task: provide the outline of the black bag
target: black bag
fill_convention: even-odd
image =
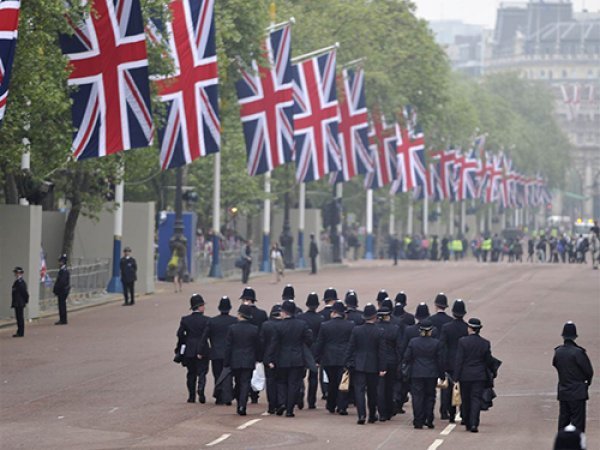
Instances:
[[[481,410],[485,411],[492,407],[493,405],[493,399],[496,398],[496,394],[493,388],[489,387],[491,388],[485,388],[483,391],[482,395],[482,399]]]
[[[181,364],[183,361],[183,355],[182,355],[179,353],[175,353],[175,355],[173,359],[173,362],[177,364]]]
[[[235,262],[234,264],[236,268],[242,269],[244,268],[246,263],[246,259],[240,256]]]

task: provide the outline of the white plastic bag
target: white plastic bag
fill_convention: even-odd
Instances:
[[[264,365],[261,363],[256,363],[255,368],[252,375],[251,382],[251,386],[254,391],[257,392],[264,390],[265,386],[265,378]]]

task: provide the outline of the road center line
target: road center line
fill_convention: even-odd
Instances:
[[[221,442],[222,442],[231,436],[231,434],[227,433],[225,433],[218,438],[205,445],[208,447],[210,447],[218,444]]]
[[[428,448],[427,450],[435,450],[444,442],[443,439],[436,439]]]
[[[257,418],[259,419],[254,419],[250,420],[243,424],[237,427],[238,430],[243,430],[262,420],[263,419]]]
[[[109,412],[109,414],[112,414],[113,413],[119,409],[119,407],[113,407]]]
[[[456,424],[448,424],[440,434],[441,435],[445,436],[449,435],[452,430],[456,427]]]

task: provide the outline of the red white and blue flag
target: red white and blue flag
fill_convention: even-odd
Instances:
[[[337,173],[336,182],[348,181],[359,174],[366,174],[374,170],[374,163],[369,148],[368,128],[369,124],[365,96],[364,83],[365,77],[363,69],[359,68],[355,70],[345,68],[337,81],[343,86],[343,95],[339,103],[340,115],[339,134],[339,142],[342,149],[342,164],[343,170]]]
[[[293,65],[294,121],[294,144],[296,167],[296,178],[298,182],[314,181],[322,178],[325,174],[342,170],[341,157],[341,150],[338,139],[338,129],[339,121],[336,88],[336,52],[333,50],[324,54]]]
[[[491,203],[497,201],[500,197],[501,185],[503,176],[502,165],[502,156],[492,155],[491,162],[489,166],[488,174],[488,178],[485,197],[486,203]]]
[[[479,163],[474,149],[467,154],[463,154],[457,158],[455,165],[458,169],[456,196],[458,201],[476,198],[477,190],[476,178],[479,168]]]
[[[0,127],[2,123],[6,108],[9,84],[16,47],[20,2],[19,0],[0,0]]]
[[[252,71],[241,70],[242,77],[236,85],[247,151],[247,167],[249,175],[257,175],[272,171],[274,168],[292,161],[294,140],[293,115],[293,90],[291,56],[291,26],[287,25],[282,28],[271,32],[265,43],[265,56],[271,67],[259,67],[256,61],[252,61]]]
[[[447,197],[445,197],[440,175],[441,163],[438,159],[429,163],[429,188],[430,196],[434,202],[438,202],[442,201]]]
[[[396,160],[395,156],[396,138],[395,127],[387,125],[383,116],[376,111],[373,115],[369,135],[369,146],[373,162],[373,170],[367,173],[365,180],[365,189],[377,189],[387,185],[394,181],[396,174]]]
[[[139,0],[93,0],[91,13],[80,24],[67,17],[68,24],[72,27],[73,35],[61,35],[60,39],[63,52],[69,59],[72,71],[69,77],[69,85],[79,87],[72,94],[72,121],[75,129],[72,148],[75,159],[83,159],[108,155],[133,148],[146,147],[151,143],[154,131],[151,113],[148,74],[148,66],[144,27]]]
[[[395,150],[396,156],[396,169],[395,178],[389,193],[409,192],[408,191],[414,189],[414,184],[412,180],[412,176],[410,160],[410,139],[408,127],[400,125],[397,121],[394,126],[395,134],[395,142],[396,146]]]
[[[427,169],[425,150],[425,143],[424,134],[422,128],[417,124],[411,129],[409,129],[409,147],[408,147],[410,166],[410,175],[408,179],[412,180],[414,190],[415,194],[414,198],[428,198],[431,194],[429,187],[429,177]]]
[[[220,123],[218,107],[218,76],[214,21],[214,0],[172,0],[169,6],[172,17],[171,22],[164,24],[154,19],[148,27],[150,40],[159,40],[161,32],[169,37],[169,54],[174,64],[174,73],[166,77],[155,80],[160,100],[166,104],[166,123],[159,131],[161,168],[164,170],[185,165],[202,156],[218,152],[220,147]]]

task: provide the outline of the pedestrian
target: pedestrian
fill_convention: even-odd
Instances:
[[[380,378],[378,388],[378,404],[379,420],[383,422],[391,419],[396,413],[394,399],[395,401],[394,391],[396,380],[397,370],[400,363],[400,352],[402,341],[402,335],[400,327],[391,321],[392,304],[391,300],[385,299],[378,311],[378,326],[383,332],[383,336],[385,343],[386,365],[385,369],[386,373],[385,376]]]
[[[182,285],[187,273],[187,264],[186,257],[187,249],[184,243],[175,240],[172,244],[172,255],[168,265],[169,274],[173,276],[174,293],[182,292]]]
[[[261,353],[264,359],[265,353],[272,343],[274,339],[278,322],[281,318],[281,305],[277,304],[272,307],[269,317],[269,320],[263,323],[259,333],[259,338],[261,349]],[[276,370],[265,364],[265,375],[267,402],[268,404],[267,410],[268,414],[275,414],[280,403],[277,396],[277,389]]]
[[[187,370],[186,382],[188,391],[188,403],[194,403],[196,399],[196,391],[201,404],[206,402],[205,393],[204,393],[210,353],[209,347],[204,343],[206,342],[205,335],[209,326],[209,318],[204,315],[205,306],[205,302],[203,298],[200,294],[194,293],[190,299],[191,314],[182,317],[180,323],[177,333],[178,341],[174,352],[182,356],[182,364]]]
[[[489,374],[493,363],[490,342],[479,335],[482,325],[480,319],[472,318],[467,322],[468,330],[468,335],[459,339],[456,356],[454,374],[455,382],[460,383],[461,401],[461,414],[467,431],[477,433],[480,421],[480,413],[483,402],[483,392],[486,386],[491,382]]]
[[[238,310],[238,322],[233,324],[229,327],[226,339],[224,367],[230,367],[235,382],[234,395],[237,401],[237,413],[241,416],[245,416],[248,398],[250,391],[252,374],[259,356],[259,332],[258,327],[250,322],[253,313],[252,306],[241,304]]]
[[[311,234],[310,237],[309,255],[311,262],[311,270],[310,274],[316,274],[317,272],[317,262],[316,260],[319,253],[319,251],[316,241],[315,243],[315,238],[314,234]]]
[[[236,318],[230,315],[232,305],[229,297],[223,296],[219,302],[218,309],[220,314],[209,319],[207,338],[209,339],[210,345],[210,357],[212,372],[216,384],[222,372],[224,365],[226,343],[226,339],[229,327],[237,322]],[[215,395],[215,402],[218,406],[227,402],[222,401],[221,390]],[[229,378],[229,385],[232,383]]]
[[[439,260],[438,259],[438,250],[439,244],[437,235],[434,235],[432,240],[430,254],[430,260],[435,261]]]
[[[385,340],[382,330],[376,325],[377,317],[377,310],[375,306],[369,303],[365,307],[363,314],[364,324],[353,328],[345,356],[345,366],[352,371],[355,395],[355,401],[358,417],[357,424],[361,425],[365,424],[367,409],[368,404],[368,423],[375,423],[377,419],[377,392],[379,377],[385,376],[386,370]],[[365,402],[365,392],[367,397],[367,406]]]
[[[305,368],[304,345],[310,346],[312,342],[311,333],[307,323],[295,317],[296,305],[290,300],[283,302],[281,309],[282,320],[278,324],[275,335],[265,358],[265,363],[272,369],[276,369],[278,392],[277,396],[279,404],[276,415],[282,415],[285,410],[286,417],[295,417],[294,408]]]
[[[242,248],[241,259],[243,260],[242,271],[242,284],[247,284],[251,270],[252,260],[252,240],[247,240],[246,245]]]
[[[314,341],[319,334],[321,325],[324,320],[323,316],[316,311],[319,305],[319,301],[318,296],[315,292],[311,292],[307,297],[306,304],[308,310],[298,316],[298,318],[305,321],[311,330]],[[318,387],[318,372],[309,371],[308,376],[308,386],[307,403],[309,409],[316,409],[316,399]],[[313,344],[313,356],[315,356],[315,349]]]
[[[347,415],[348,397],[347,393],[338,391],[344,370],[346,351],[354,325],[354,323],[343,319],[345,316],[345,306],[341,301],[337,301],[332,305],[331,319],[321,325],[315,347],[315,360],[320,367],[323,367],[329,380],[328,387],[326,407],[330,413],[337,413],[341,415]]]
[[[419,324],[420,336],[412,339],[409,343],[403,359],[403,364],[409,367],[413,413],[413,425],[415,429],[422,429],[424,425],[431,429],[435,427],[433,421],[437,379],[444,379],[442,355],[441,347],[438,339],[432,337],[433,325],[430,319],[424,319]]]
[[[390,253],[392,258],[394,262],[393,265],[397,265],[398,261],[399,243],[399,239],[394,235],[393,234],[390,238]]]
[[[67,255],[63,254],[58,259],[60,266],[55,283],[53,288],[53,292],[57,297],[59,316],[59,320],[54,325],[67,325],[67,300],[70,290],[70,274],[67,265]]]
[[[362,317],[362,311],[358,309],[358,300],[356,292],[354,290],[350,290],[346,293],[344,302],[346,306],[346,320],[354,322],[354,325],[361,325],[365,322]]]
[[[460,298],[453,302],[452,313],[454,319],[442,326],[440,334],[440,341],[444,358],[444,368],[448,386],[446,389],[441,389],[440,400],[440,416],[442,420],[448,419],[450,423],[455,423],[456,411],[456,406],[452,406],[451,401],[452,391],[454,383],[454,365],[458,344],[460,338],[468,335],[467,325],[463,318],[466,313],[466,308],[464,303]]]
[[[449,247],[450,243],[449,239],[446,235],[442,238],[441,245],[441,260],[446,261],[448,261],[450,257]]]
[[[12,286],[12,297],[11,306],[15,311],[15,316],[17,324],[17,331],[12,337],[24,337],[24,309],[28,303],[29,295],[27,285],[23,278],[24,272],[23,268],[18,266],[13,269],[15,280]]]
[[[558,372],[558,388],[559,412],[558,429],[560,430],[572,423],[578,431],[585,432],[586,418],[586,402],[589,398],[588,393],[593,377],[593,369],[589,358],[584,348],[578,346],[575,342],[577,335],[576,325],[572,322],[567,322],[563,328],[562,336],[564,340],[564,344],[556,347],[552,364]]]
[[[123,288],[124,300],[123,306],[132,305],[135,303],[134,286],[137,279],[137,264],[135,259],[131,255],[131,247],[124,247],[124,255],[120,261],[120,275]]]
[[[283,256],[282,251],[277,242],[272,246],[270,254],[272,270],[274,274],[275,278],[275,283],[278,283],[284,275],[284,267]]]

